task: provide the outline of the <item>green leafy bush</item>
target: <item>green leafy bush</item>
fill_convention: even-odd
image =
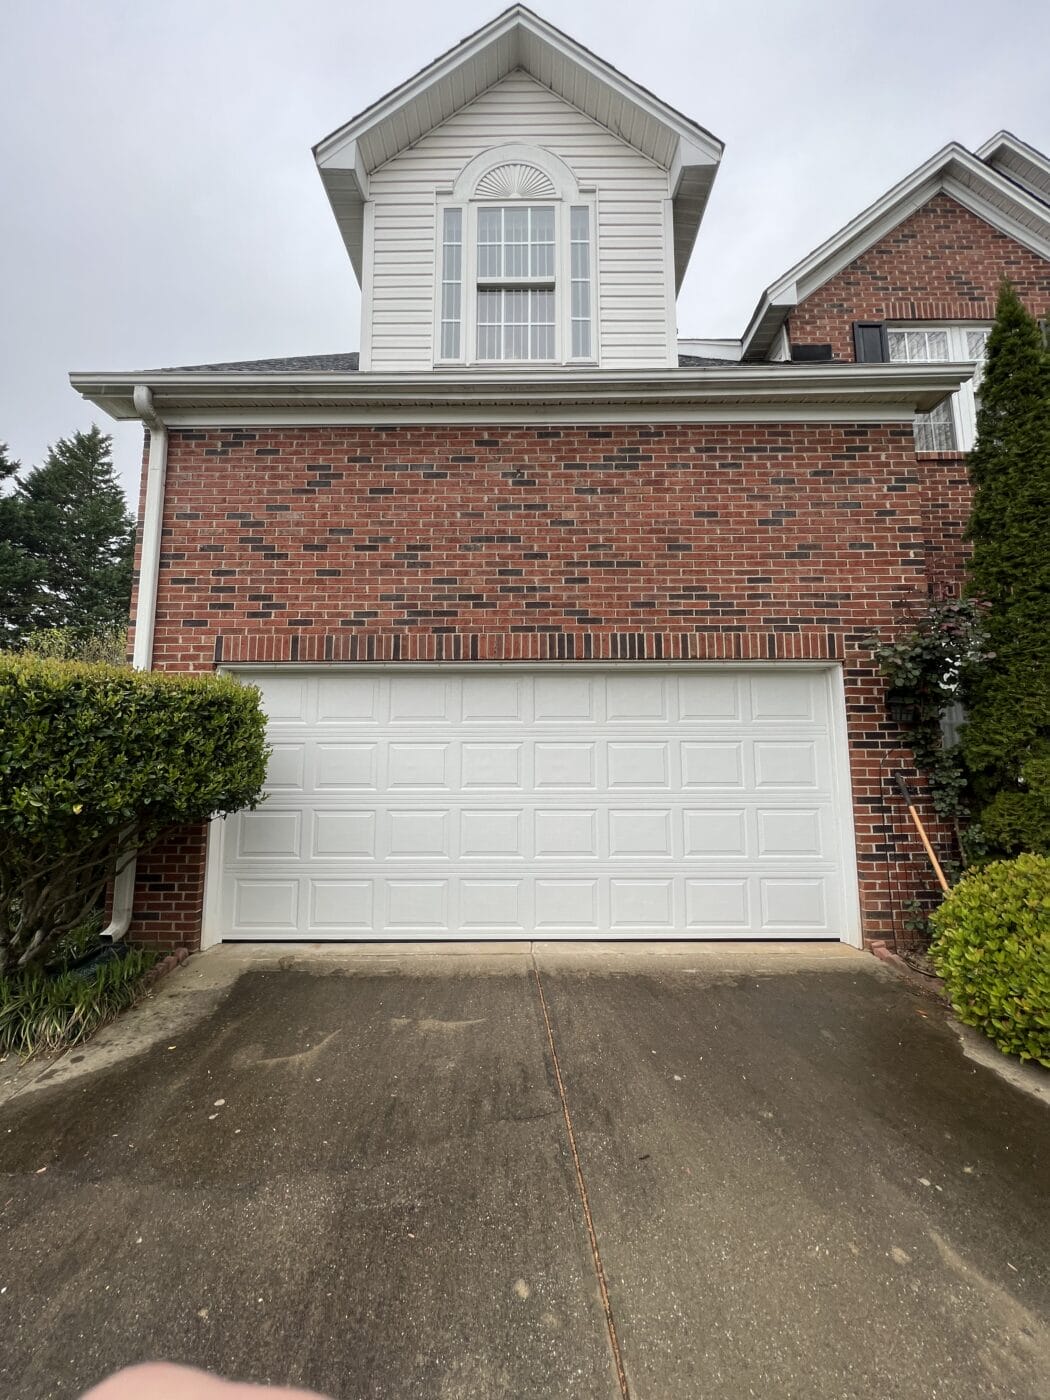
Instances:
[[[1023,854],[1013,859],[994,862],[966,876],[950,893],[931,919],[936,936],[930,951],[933,964],[945,982],[950,1001],[961,1020],[987,1034],[1002,1051],[1050,1066],[1050,859],[1036,854]]]
[[[56,942],[91,916],[111,878],[133,854],[177,828],[258,804],[266,770],[265,724],[257,691],[225,676],[135,672],[127,668],[5,655],[0,661],[0,970],[42,963]]]
[[[110,624],[85,634],[71,627],[52,627],[28,633],[17,649],[22,654],[48,659],[105,663],[118,666],[125,664],[128,647],[128,628],[126,624]]]
[[[71,969],[52,975],[37,966],[0,979],[0,1053],[15,1053],[27,1056],[42,1051],[51,1051],[78,1044],[135,1001],[142,989],[144,976],[157,958],[153,951],[128,947],[121,957],[96,967],[84,976]]]

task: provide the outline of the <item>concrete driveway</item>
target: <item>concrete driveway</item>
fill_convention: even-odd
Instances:
[[[943,1014],[867,956],[840,947],[520,946],[482,949],[213,949],[166,978],[154,996],[88,1048],[47,1071],[23,1069],[0,1116],[0,1393],[25,1400],[73,1396],[118,1366],[157,1356],[197,1364],[240,1379],[308,1385],[335,1397],[583,1397],[592,1400],[746,1397],[1045,1398],[1050,1374],[1050,1116],[1045,1105],[964,1056]]]

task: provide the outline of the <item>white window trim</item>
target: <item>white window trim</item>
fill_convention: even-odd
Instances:
[[[581,189],[563,161],[540,148],[516,145],[497,148],[476,157],[464,168],[453,187],[437,197],[435,215],[434,304],[432,338],[434,368],[481,367],[496,370],[533,370],[549,367],[594,367],[600,363],[600,321],[598,310],[597,196],[595,190]],[[482,360],[477,357],[477,294],[478,290],[477,211],[482,206],[508,207],[518,200],[478,198],[473,193],[479,180],[492,168],[514,162],[533,165],[549,177],[557,192],[552,196],[523,197],[521,204],[554,208],[555,220],[556,269],[555,282],[555,353],[553,359]],[[463,230],[460,358],[453,359],[441,357],[443,233],[445,209],[457,207],[463,210]],[[590,267],[591,354],[581,357],[572,357],[571,258],[571,207],[576,206],[588,208]]]
[[[920,363],[971,363],[977,365],[968,352],[966,336],[968,332],[984,330],[991,331],[992,322],[985,321],[953,322],[914,321],[887,321],[884,326],[887,334],[896,331],[943,331],[948,337],[949,358],[945,361],[924,361]],[[949,399],[956,442],[955,449],[939,449],[963,453],[969,452],[976,443],[976,402],[974,380],[970,379]]]

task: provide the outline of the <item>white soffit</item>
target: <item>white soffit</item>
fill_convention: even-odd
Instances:
[[[950,143],[790,270],[764,293],[743,338],[745,360],[763,359],[786,316],[796,306],[939,193],[946,193],[983,220],[1045,258],[1050,259],[1050,208],[1037,197],[957,143]]]
[[[664,103],[524,6],[514,5],[314,147],[315,159],[358,278],[362,270],[363,213],[370,174],[508,75],[519,68],[669,172],[674,211],[676,280],[681,283],[724,145],[716,137]]]
[[[978,157],[999,172],[1020,183],[1046,203],[1050,204],[1050,158],[1021,140],[1006,130],[999,132],[975,151]]]

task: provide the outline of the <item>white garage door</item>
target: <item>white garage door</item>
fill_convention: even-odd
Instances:
[[[848,873],[851,825],[833,670],[772,665],[754,668],[645,668],[281,669],[238,673],[262,690],[273,750],[264,805],[216,825],[210,869],[210,938],[426,938],[855,937],[854,884]]]

